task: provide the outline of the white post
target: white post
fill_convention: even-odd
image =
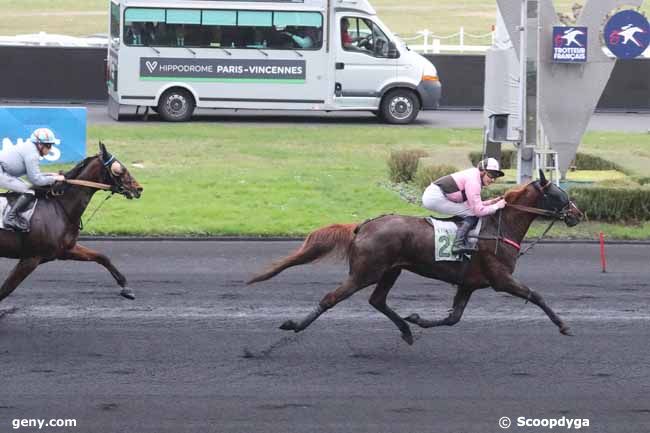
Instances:
[[[430,33],[428,29],[426,29],[422,31],[423,38],[424,52],[426,54],[428,54],[429,46],[429,42],[428,44],[429,39],[429,35]]]
[[[461,26],[460,29],[460,52],[463,53],[465,44],[464,41],[464,27]]]
[[[436,38],[437,39],[433,39],[432,44],[432,52],[435,54],[440,54],[441,49],[440,48],[441,43],[440,39]]]

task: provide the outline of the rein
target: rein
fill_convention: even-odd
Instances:
[[[114,188],[110,185],[96,182],[83,180],[71,179],[66,179],[65,182],[66,183],[73,185],[88,187],[94,188],[102,190],[111,190]]]
[[[520,211],[536,214],[538,215],[554,217],[554,218],[561,219],[561,214],[558,212],[550,211],[543,209],[536,208],[527,206],[507,203],[507,206]]]

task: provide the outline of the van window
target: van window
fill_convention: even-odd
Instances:
[[[120,10],[120,5],[115,3],[111,3],[110,25],[111,47],[117,49],[119,48],[120,32],[120,23],[121,19]]]
[[[369,19],[354,17],[345,17],[341,19],[341,41],[343,50],[357,52],[377,57],[385,58],[389,57],[389,39],[385,34],[374,22]]]
[[[130,46],[183,47],[202,47],[248,49],[271,49],[316,50],[322,48],[323,36],[323,18],[321,12],[227,10],[175,9],[146,8],[128,8],[125,13],[124,43]]]

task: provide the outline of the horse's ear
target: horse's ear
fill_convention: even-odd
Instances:
[[[100,155],[101,154],[103,156],[107,154],[108,153],[104,144],[100,139],[99,144]]]
[[[544,171],[541,169],[539,169],[539,173],[540,183],[543,188],[548,182],[548,181],[545,176]]]

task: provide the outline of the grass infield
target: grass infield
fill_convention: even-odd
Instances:
[[[392,149],[421,148],[460,167],[468,166],[467,153],[480,148],[481,132],[477,129],[437,129],[414,127],[366,126],[275,126],[221,125],[195,122],[185,124],[139,125],[99,125],[88,127],[89,154],[96,153],[99,138],[121,160],[144,187],[143,198],[129,201],[119,196],[110,199],[87,225],[83,233],[89,235],[205,235],[302,236],[323,225],[340,222],[357,222],[386,213],[424,215],[428,212],[416,204],[409,204],[387,185],[387,159]],[[650,137],[646,134],[592,134],[587,135],[581,150],[608,153],[610,149],[619,148],[619,164],[650,162]],[[560,223],[551,231],[554,236],[592,239],[599,230],[619,239],[650,239],[650,224],[633,225],[625,224],[615,225],[590,222],[569,230]],[[88,210],[87,217],[108,193],[98,192]],[[543,226],[535,225],[530,235],[542,233]]]

